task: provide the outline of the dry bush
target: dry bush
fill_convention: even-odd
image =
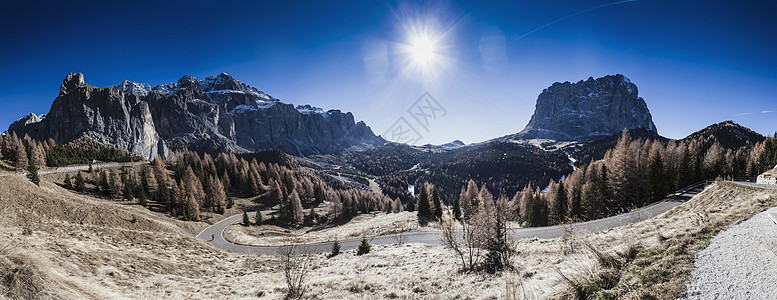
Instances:
[[[312,258],[307,247],[290,243],[279,248],[276,255],[277,262],[284,275],[288,290],[285,299],[301,299],[306,289],[305,280],[307,279],[306,276],[310,270],[310,266]]]
[[[448,216],[443,218],[439,223],[442,234],[442,242],[445,247],[451,249],[460,260],[463,269],[470,271],[475,271],[482,257],[483,248],[488,237],[488,221],[484,218],[479,218],[478,215],[472,216],[459,222],[461,230],[458,230],[457,222],[449,210]]]
[[[558,240],[561,254],[563,256],[569,255],[573,253],[578,249],[580,242],[580,232],[574,224],[566,224],[562,223],[560,224],[562,232]]]
[[[37,269],[30,264],[27,260],[17,254],[9,244],[0,248],[0,296],[4,296],[13,299],[36,299],[40,298],[43,291],[43,280]]]

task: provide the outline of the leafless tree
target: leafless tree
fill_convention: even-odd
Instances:
[[[487,235],[488,225],[488,221],[484,214],[476,214],[469,218],[462,218],[462,222],[458,222],[461,226],[461,230],[458,229],[457,222],[449,210],[448,214],[440,220],[440,226],[442,233],[442,239],[443,243],[447,248],[451,249],[460,260],[463,268],[469,271],[474,271],[481,260],[483,248]]]
[[[308,247],[301,247],[293,243],[288,243],[288,244],[279,248],[276,255],[276,258],[281,269],[285,277],[288,289],[286,299],[301,299],[303,296],[306,288],[305,284],[306,276],[309,271],[309,267],[311,262],[311,257],[307,248]]]
[[[410,228],[409,227],[405,227],[395,226],[394,230],[395,232],[394,238],[397,243],[398,247],[405,243],[406,237],[404,234],[405,232],[410,230]]]

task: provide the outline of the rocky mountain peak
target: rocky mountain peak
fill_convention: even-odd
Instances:
[[[298,106],[282,102],[224,73],[199,80],[189,75],[182,76],[177,82],[152,86],[125,80],[120,84],[103,88],[85,84],[81,73],[70,73],[63,82],[59,93],[45,119],[32,114],[15,121],[8,129],[22,136],[26,134],[38,139],[52,138],[62,144],[84,136],[104,144],[114,146],[149,159],[159,155],[164,158],[173,150],[185,149],[210,152],[239,152],[278,149],[294,155],[331,154],[355,147],[363,148],[386,143],[383,139],[375,135],[364,122],[355,122],[352,114],[333,110],[325,112],[319,108],[308,105]]]
[[[651,131],[656,131],[651,115],[643,98],[639,97],[637,86],[622,74],[616,74],[594,79],[593,77],[573,83],[567,82],[557,82],[542,91],[537,100],[534,114],[524,130],[517,134],[518,138],[530,139],[537,138],[559,140],[576,140],[596,136],[608,135],[618,133],[624,128],[635,128],[642,127]]]
[[[185,87],[189,85],[194,85],[198,83],[198,80],[194,77],[190,75],[183,75],[178,81],[178,86],[181,87]]]
[[[67,93],[81,86],[85,85],[84,79],[82,73],[69,73],[63,81],[60,88],[60,94]]]

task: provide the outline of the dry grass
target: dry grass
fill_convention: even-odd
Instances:
[[[290,238],[303,243],[311,243],[332,241],[336,238],[340,240],[355,238],[366,236],[370,237],[396,233],[422,228],[419,223],[415,212],[401,212],[399,213],[380,213],[364,215],[360,215],[343,225],[316,230],[309,228],[291,229],[270,225],[244,227],[238,224],[228,227],[224,233],[225,238],[234,243],[246,245],[281,245]],[[433,228],[437,223],[431,223],[426,228]]]
[[[669,298],[680,293],[693,263],[693,255],[717,230],[775,204],[777,193],[750,189],[719,182],[688,202],[648,222],[643,222],[593,234],[570,228],[564,238],[549,240],[530,239],[513,242],[512,269],[497,275],[459,272],[458,259],[443,246],[418,244],[392,245],[374,245],[370,253],[358,257],[353,249],[328,259],[325,253],[312,255],[305,297],[320,299],[363,299],[386,298],[421,299],[544,299],[562,296],[569,290],[560,274],[581,283],[602,272],[601,264],[620,270],[617,283],[605,293],[624,298],[656,297]],[[137,205],[74,194],[44,179],[39,188],[19,176],[0,177],[0,238],[13,247],[0,254],[0,268],[23,268],[24,288],[15,288],[42,298],[78,299],[256,298],[281,299],[287,294],[282,268],[272,256],[226,253],[194,238],[180,228],[184,223],[150,211]],[[359,229],[373,222],[386,225],[391,214],[374,217],[364,216],[339,228],[338,237],[344,240],[350,231],[360,237]],[[302,235],[311,237],[328,234],[323,230]],[[657,231],[667,239],[660,242]],[[381,231],[390,227],[373,226]],[[129,222],[135,216],[137,223]]]
[[[46,292],[44,289],[45,281],[42,277],[42,273],[31,263],[33,259],[22,254],[11,243],[0,247],[0,297],[6,297],[12,299],[38,299],[46,297]]]
[[[564,298],[633,299],[670,299],[680,297],[693,269],[696,253],[707,245],[716,234],[727,227],[745,220],[755,214],[777,204],[777,192],[746,187],[724,182],[719,182],[711,186],[688,202],[652,220],[620,228],[621,233],[633,230],[634,237],[608,241],[625,247],[625,251],[619,252],[599,250],[608,248],[600,245],[587,244],[588,251],[597,259],[597,267],[587,274],[566,275],[562,273],[560,277],[571,286]]]

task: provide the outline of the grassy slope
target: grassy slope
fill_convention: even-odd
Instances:
[[[0,248],[0,273],[16,276],[9,293],[7,281],[0,284],[0,293],[19,298],[33,297],[74,299],[135,298],[250,298],[262,291],[267,298],[281,298],[284,291],[283,279],[272,256],[225,253],[193,238],[178,227],[181,223],[135,205],[74,194],[46,180],[38,188],[20,176],[0,177],[0,238],[8,242]],[[680,292],[690,271],[694,254],[718,230],[777,203],[777,193],[750,189],[719,182],[688,202],[650,221],[629,225],[591,235],[571,228],[564,238],[549,240],[525,240],[514,242],[515,256],[511,259],[515,268],[499,276],[459,273],[456,258],[439,245],[376,245],[368,255],[356,256],[352,250],[330,259],[321,254],[313,257],[307,295],[327,299],[356,299],[386,297],[439,299],[460,296],[476,298],[502,298],[509,294],[534,298],[558,297],[568,290],[563,276],[584,284],[604,272],[586,245],[617,258],[617,253],[636,245],[633,259],[622,259],[617,282],[603,293],[629,298],[650,295],[659,298],[668,298]],[[661,242],[656,238],[658,231],[668,239]],[[658,274],[660,280],[653,280],[644,274]],[[31,235],[24,234],[25,229],[31,229]],[[131,222],[134,215],[138,222]]]
[[[636,236],[630,239],[613,240],[612,242],[621,244],[621,251],[600,252],[595,248],[589,250],[597,260],[596,266],[588,274],[566,277],[572,286],[565,298],[631,299],[672,299],[681,296],[689,279],[697,252],[705,247],[716,234],[727,227],[743,221],[755,214],[777,205],[777,191],[756,189],[725,182],[719,182],[711,186],[688,202],[656,218],[654,222],[642,222],[632,226]]]

